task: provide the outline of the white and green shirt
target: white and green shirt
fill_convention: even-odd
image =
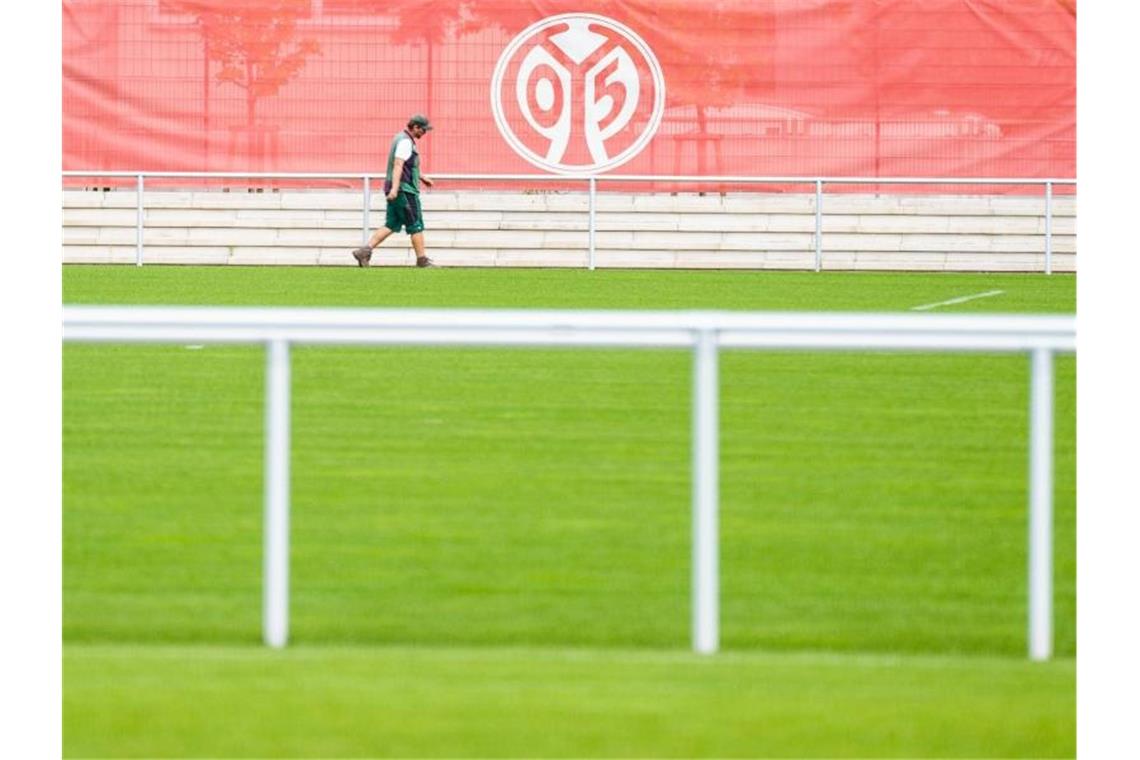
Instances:
[[[394,163],[396,159],[402,159],[404,163],[399,183],[399,191],[418,195],[420,182],[419,153],[414,140],[406,131],[402,131],[393,138],[389,153],[386,174],[386,187],[391,187]]]

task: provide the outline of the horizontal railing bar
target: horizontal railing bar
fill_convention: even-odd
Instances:
[[[584,327],[611,326],[623,328],[740,329],[786,328],[791,327],[845,329],[851,332],[884,327],[930,331],[935,324],[941,329],[1020,330],[1024,331],[1065,329],[1073,323],[1070,315],[978,314],[916,314],[849,312],[802,312],[786,311],[758,312],[710,310],[612,310],[424,308],[351,308],[89,305],[68,305],[63,308],[68,319],[81,319],[92,323],[137,322],[141,320],[168,323],[328,326],[428,326],[453,325],[511,327],[522,329],[538,327]]]
[[[897,314],[679,311],[665,312],[517,310],[333,309],[87,306],[64,306],[64,340],[86,341],[163,342],[197,341],[239,343],[282,339],[298,343],[415,345],[419,344],[599,346],[630,347],[692,347],[696,331],[715,331],[725,348],[873,349],[981,351],[1022,351],[1040,348],[1068,352],[1075,351],[1075,319],[1070,316]]]
[[[814,184],[817,180],[829,184],[921,184],[1044,185],[1048,183],[1066,185],[1077,185],[1076,178],[908,177],[775,176],[740,176],[584,174],[559,175],[555,174],[496,174],[432,173],[433,178],[454,181],[529,181],[566,182],[587,181],[592,177],[601,182],[676,182],[710,184]],[[324,173],[302,172],[207,172],[66,170],[61,173],[65,177],[119,177],[223,179],[346,179],[357,180],[382,176],[382,173],[358,172],[354,173],[336,172]]]
[[[1049,335],[1030,337],[1019,334],[965,334],[958,335],[939,333],[929,335],[885,332],[860,334],[856,337],[837,333],[782,333],[776,332],[753,334],[726,332],[721,335],[719,346],[723,349],[851,350],[858,351],[921,351],[995,353],[1021,352],[1044,349],[1060,352],[1075,352],[1075,340],[1062,335]]]
[[[1021,184],[1076,184],[1076,179],[1028,178],[973,178],[923,177],[858,177],[756,176],[743,177],[737,176],[710,176],[688,175],[667,176],[647,175],[598,175],[598,181],[677,181],[697,183],[728,184],[766,183],[793,184],[814,184],[817,180],[829,184],[977,184],[998,185]]]
[[[686,332],[651,331],[645,332],[582,330],[566,333],[539,330],[519,331],[488,329],[430,328],[389,328],[302,330],[284,332],[270,328],[262,329],[250,327],[203,329],[172,326],[161,326],[140,331],[128,326],[80,327],[65,331],[64,339],[69,341],[141,343],[197,343],[252,344],[282,339],[296,345],[442,346],[505,347],[685,348],[693,346],[692,335]]]
[[[213,172],[191,171],[86,171],[66,170],[61,173],[66,177],[132,177],[185,178],[248,179],[276,178],[287,179],[362,179],[366,176],[372,177],[381,176],[383,174],[359,172],[355,173],[335,172],[324,173],[304,172]]]

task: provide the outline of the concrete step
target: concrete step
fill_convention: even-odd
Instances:
[[[892,196],[839,193],[824,198],[822,223],[824,268],[946,269],[1011,271],[1043,269],[1046,223],[1042,196]],[[596,260],[599,266],[809,268],[815,266],[815,194],[638,194],[598,193],[595,220]],[[231,193],[216,191],[149,191],[144,194],[144,260],[151,263],[183,263],[353,265],[346,252],[362,242],[364,218],[359,191],[289,191],[260,193]],[[436,192],[423,195],[429,250],[442,261],[465,266],[585,266],[588,261],[588,198],[585,193]],[[137,195],[132,191],[65,191],[63,195],[63,261],[134,263]],[[1055,269],[1075,268],[1075,196],[1059,195],[1054,198],[1052,225]],[[398,233],[383,244],[383,266],[411,262],[406,234]],[[376,192],[367,222],[373,229],[384,222],[384,199]]]

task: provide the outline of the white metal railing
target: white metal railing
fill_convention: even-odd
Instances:
[[[1052,221],[1053,189],[1054,185],[1077,185],[1076,179],[1067,178],[1036,178],[858,177],[733,176],[601,174],[597,175],[513,174],[432,174],[435,179],[462,182],[586,182],[588,195],[588,269],[596,269],[596,203],[597,185],[601,182],[651,182],[700,185],[744,185],[755,184],[812,185],[815,193],[814,271],[822,271],[822,226],[824,186],[838,184],[880,185],[887,184],[920,185],[949,185],[1044,186],[1044,274],[1052,274]],[[370,235],[371,178],[381,175],[361,173],[212,172],[128,171],[70,171],[62,171],[62,176],[80,178],[132,178],[136,180],[137,204],[136,266],[143,265],[144,178],[230,179],[268,179],[307,180],[324,179],[361,181],[363,190],[363,214],[362,237],[365,245]]]
[[[64,306],[63,315],[64,341],[253,343],[267,346],[264,520],[264,643],[282,648],[288,641],[290,454],[290,344],[555,346],[680,348],[693,350],[692,541],[692,647],[700,654],[719,650],[719,453],[718,353],[720,349],[908,350],[995,352],[1028,352],[1031,357],[1029,457],[1029,594],[1028,651],[1034,661],[1052,656],[1052,507],[1053,353],[1076,351],[1074,316],[920,315],[790,313],[495,310],[251,308],[99,306]]]

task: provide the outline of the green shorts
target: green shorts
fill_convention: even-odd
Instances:
[[[404,227],[409,235],[424,231],[424,225],[420,204],[419,195],[400,191],[395,201],[387,201],[385,226],[394,232],[398,232]]]

